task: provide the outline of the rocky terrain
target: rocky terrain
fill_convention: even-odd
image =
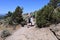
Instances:
[[[60,23],[56,25],[51,25],[50,28],[51,30],[58,39],[59,40],[60,40]]]
[[[13,34],[7,37],[6,38],[5,40],[60,40],[60,23],[56,25],[53,24],[49,26],[51,27],[41,28],[36,28],[34,25],[33,27],[26,25],[23,27],[21,27],[12,33]],[[1,36],[1,32],[3,31],[0,31],[0,36]],[[0,40],[3,40],[1,37],[0,38]]]
[[[59,40],[57,38],[52,31],[51,32],[49,28],[41,28],[41,29],[33,27],[27,28],[28,27],[23,27],[21,28],[14,33],[12,35],[5,39],[6,40]]]

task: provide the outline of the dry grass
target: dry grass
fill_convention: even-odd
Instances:
[[[0,32],[2,30],[6,30],[4,29],[11,31],[11,32],[15,31],[14,29],[13,31],[13,26],[10,26],[6,27],[0,26]],[[20,29],[21,25],[17,25],[16,27],[16,31],[17,30]]]

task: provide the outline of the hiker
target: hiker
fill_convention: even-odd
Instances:
[[[31,22],[31,18],[29,16],[28,20],[29,26]]]
[[[32,15],[30,19],[31,23],[31,26],[34,26],[34,19]]]
[[[33,15],[32,17],[29,13],[27,23],[28,26],[34,26],[35,22],[34,24],[34,20]]]
[[[30,26],[34,26],[35,22],[34,24],[34,20],[33,16],[32,16],[28,18],[28,22]]]

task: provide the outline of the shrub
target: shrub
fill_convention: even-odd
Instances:
[[[53,6],[50,6],[48,5],[46,6],[40,10],[38,12],[37,10],[36,22],[37,26],[41,28],[42,27],[47,27],[45,26],[50,25],[51,17],[52,14],[54,9]]]
[[[20,7],[18,5],[11,17],[13,19],[11,20],[19,24],[23,21],[22,12],[23,14],[23,9]]]
[[[52,18],[52,22],[56,24],[60,23],[60,12],[56,12],[58,13],[53,13]]]
[[[3,30],[1,36],[3,38],[5,38],[11,35],[11,33],[7,30]]]
[[[25,21],[21,22],[22,27],[25,27],[23,26],[28,24],[26,23],[28,22]]]

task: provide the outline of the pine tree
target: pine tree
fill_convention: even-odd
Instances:
[[[22,14],[23,12],[21,7],[17,6],[17,7],[12,15],[12,20],[15,22],[20,24],[23,20]]]
[[[5,17],[5,18],[10,17],[12,16],[12,12],[8,11],[8,12]]]
[[[53,7],[56,8],[58,3],[60,3],[60,0],[50,0],[49,5],[55,6]]]
[[[49,5],[45,6],[43,7],[45,8],[43,8],[37,12],[36,22],[38,26],[39,27],[43,27],[51,25],[50,24],[51,18],[52,12],[53,14],[54,7]]]

